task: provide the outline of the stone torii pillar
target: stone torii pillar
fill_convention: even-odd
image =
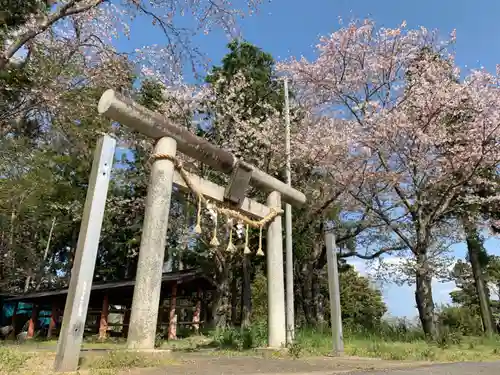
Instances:
[[[282,223],[282,219],[279,215],[268,225],[266,244],[267,242],[267,274],[273,277],[268,279],[267,285],[268,297],[268,329],[269,333],[268,346],[271,348],[279,348],[286,343],[285,301],[283,258]],[[279,192],[272,192],[267,199],[267,205],[270,207],[281,207],[281,197]]]
[[[174,174],[174,166],[171,160],[154,160],[152,167],[146,201],[145,213],[138,262],[127,342],[127,348],[132,349],[154,349],[161,288],[161,284],[169,214]],[[176,141],[172,138],[164,137],[159,139],[154,149],[154,154],[167,154],[175,157],[177,146]]]

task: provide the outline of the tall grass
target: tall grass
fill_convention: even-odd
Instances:
[[[420,327],[403,320],[394,322],[383,322],[374,330],[367,330],[360,327],[344,327],[344,336],[345,354],[354,356],[378,358],[390,360],[443,361],[474,360],[500,359],[500,337],[465,336],[441,326],[439,338],[432,342],[426,339]],[[244,330],[231,328],[209,332],[213,346],[226,350],[243,351],[260,347],[265,347],[267,340],[267,327],[265,323],[258,323]],[[332,350],[332,338],[330,329],[321,329],[303,328],[297,330],[294,344],[289,347],[289,355],[293,357],[306,356],[329,355]]]
[[[213,340],[214,345],[222,349],[246,350],[253,349],[265,346],[267,339],[267,323],[263,322],[257,322],[247,328],[235,328],[217,329],[207,333]]]

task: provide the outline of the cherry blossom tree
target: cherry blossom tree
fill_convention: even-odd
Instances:
[[[470,72],[463,80],[448,47],[455,41],[454,31],[448,41],[440,41],[439,34],[426,29],[406,30],[406,23],[395,29],[377,29],[372,21],[352,23],[321,39],[317,47],[319,55],[314,61],[292,59],[278,67],[291,76],[297,91],[317,121],[312,121],[303,130],[310,139],[300,150],[327,173],[333,184],[342,189],[337,198],[347,204],[347,211],[363,212],[377,223],[378,231],[388,233],[394,244],[410,251],[415,260],[416,302],[424,331],[434,338],[437,334],[431,286],[432,274],[428,257],[434,230],[461,206],[484,198],[468,193],[470,184],[496,184],[494,180],[485,180],[481,171],[497,167],[500,157],[498,145],[500,134],[500,95],[498,77],[482,69]],[[488,196],[489,202],[497,202],[498,196]],[[377,246],[371,246],[371,251],[377,251]]]
[[[7,18],[17,22],[11,22],[6,34],[1,36],[4,43],[0,50],[0,69],[4,69],[7,65],[23,47],[30,48],[30,44],[40,36],[68,22],[79,22],[79,31],[85,31],[95,39],[103,41],[111,41],[121,36],[127,36],[131,31],[130,25],[135,18],[142,17],[151,22],[165,38],[166,42],[145,48],[145,52],[154,52],[157,62],[169,61],[171,66],[181,61],[181,55],[194,57],[198,51],[189,43],[194,33],[201,32],[208,33],[213,27],[222,27],[228,34],[234,34],[236,29],[236,19],[248,13],[241,9],[235,9],[230,0],[196,0],[192,1],[182,0],[128,0],[124,1],[104,0],[29,0],[30,5],[20,9],[12,9],[12,15]],[[179,17],[183,17],[189,13],[194,20],[194,28],[178,27]],[[254,13],[262,0],[247,0],[249,14]],[[19,16],[20,11],[26,13]],[[7,8],[6,15],[10,14]]]
[[[199,32],[208,32],[215,27],[222,27],[228,34],[236,31],[236,20],[249,12],[254,13],[261,0],[251,0],[247,1],[248,9],[234,9],[230,1],[194,0],[129,0],[125,1],[103,0],[30,0],[25,3],[17,2],[9,3],[1,17],[6,26],[0,32],[0,78],[2,82],[1,99],[12,94],[17,82],[25,82],[27,87],[19,96],[17,102],[10,101],[9,110],[2,110],[0,121],[0,130],[4,133],[20,122],[20,118],[41,106],[57,107],[73,112],[72,103],[67,103],[64,109],[62,98],[67,91],[75,87],[104,86],[122,89],[131,78],[131,68],[135,69],[140,76],[155,76],[168,85],[182,81],[182,68],[185,62],[191,63],[194,71],[205,62],[203,56],[191,43],[192,36]],[[137,20],[151,23],[158,28],[158,43],[130,51],[117,51],[114,46],[117,39],[130,37],[134,29],[130,26]],[[194,21],[192,28],[177,26],[187,13]],[[80,71],[77,78],[67,70],[75,68],[76,62]]]

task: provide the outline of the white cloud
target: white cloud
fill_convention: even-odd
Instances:
[[[369,275],[369,271],[367,265],[367,261],[363,260],[359,258],[353,258],[355,257],[347,259],[347,263],[353,266],[356,271],[361,275],[363,276],[367,276]]]
[[[436,280],[433,280],[432,284],[433,296],[436,304],[449,303],[451,302],[450,293],[456,289],[455,282],[440,282]]]
[[[415,285],[405,285],[399,286],[394,283],[387,283],[382,287],[383,298],[388,307],[388,312],[391,316],[395,316],[413,318],[419,314],[415,306]],[[456,289],[454,282],[442,282],[433,279],[432,286],[434,302],[439,305],[451,303],[450,292]],[[369,277],[375,275],[375,270],[369,266],[372,264],[368,261],[357,258],[348,258],[347,263],[353,266],[356,271],[362,276]],[[399,256],[389,256],[384,258],[384,263],[393,266],[399,265],[406,259]]]
[[[383,298],[389,309],[388,313],[392,316],[409,317],[415,317],[418,313],[415,307],[415,287],[406,285],[398,286],[393,283],[389,283],[383,286]],[[433,279],[432,286],[434,301],[437,305],[451,303],[450,292],[457,289],[454,282],[442,282]],[[357,258],[348,258],[347,263],[353,265],[355,269],[360,275],[368,277],[373,276],[375,272],[371,265],[373,263]],[[490,237],[485,243],[485,247],[490,254],[500,255],[500,239]],[[454,257],[464,259],[467,250],[466,244],[460,243],[452,246],[452,252]],[[390,265],[399,265],[403,262],[404,258],[400,256],[386,256],[383,261]],[[500,299],[500,292],[497,285],[489,285],[493,299]],[[452,270],[456,262],[455,261],[448,265],[448,270]]]

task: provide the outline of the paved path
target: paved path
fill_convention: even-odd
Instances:
[[[234,375],[238,374],[247,375],[334,375],[338,374],[369,375],[500,375],[500,362],[490,363],[473,363],[443,364],[433,365],[424,363],[387,361],[359,358],[320,358],[303,360],[279,359],[267,359],[252,357],[228,357],[220,356],[208,358],[204,356],[193,356],[189,358],[183,357],[177,363],[161,369],[138,370],[133,371],[133,375]]]
[[[495,375],[500,374],[500,362],[493,362],[473,363],[470,362],[466,363],[438,364],[409,369],[384,371],[364,371],[354,373],[357,375]]]

